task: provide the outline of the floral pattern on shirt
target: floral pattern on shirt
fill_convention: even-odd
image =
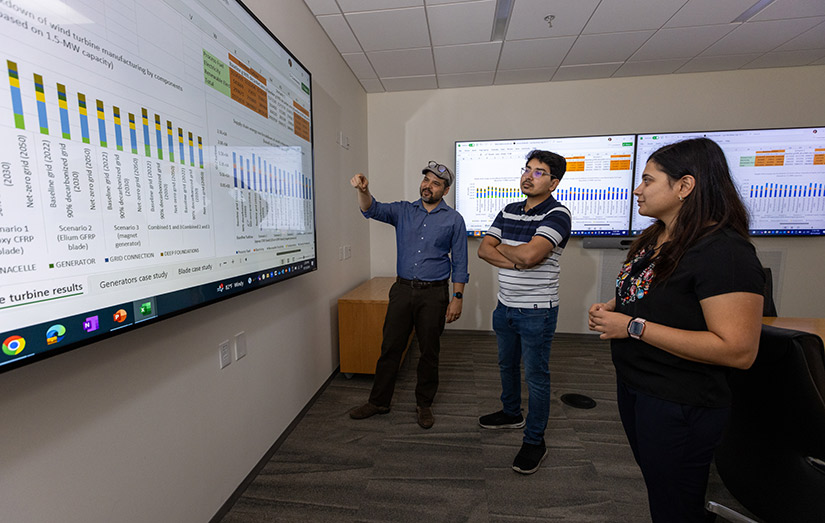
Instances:
[[[617,278],[616,282],[617,292],[622,304],[630,303],[643,298],[648,292],[654,276],[654,270],[655,262],[647,263],[653,251],[647,249],[643,249],[638,252],[634,258],[623,265]],[[639,265],[647,265],[639,272]]]

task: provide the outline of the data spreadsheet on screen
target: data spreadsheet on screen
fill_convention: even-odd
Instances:
[[[691,138],[706,137],[718,143],[724,152],[735,184],[750,216],[750,234],[757,236],[796,236],[825,234],[825,199],[822,194],[825,183],[825,128],[788,128],[651,134],[639,134],[637,144],[635,178],[637,184],[650,154],[664,145]],[[651,219],[640,215],[637,206],[633,206],[632,233],[639,233],[651,223]]]
[[[579,236],[619,236],[628,234],[635,135],[598,136],[455,142],[456,171],[456,208],[464,218],[469,235],[479,236],[485,234],[496,215],[508,204],[525,198],[520,189],[520,170],[525,164],[528,153],[535,149],[548,150],[565,157],[567,169],[553,196],[570,210],[572,215],[572,234]]]
[[[7,0],[0,3],[0,54],[7,73],[0,83],[0,251],[0,370],[33,356],[38,359],[185,310],[314,270],[316,261],[313,172],[311,78],[309,71],[239,2],[223,0],[67,0],[60,2]]]

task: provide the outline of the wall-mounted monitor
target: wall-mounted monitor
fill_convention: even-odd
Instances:
[[[825,235],[825,128],[788,128],[723,131],[650,134],[638,135],[636,154],[634,185],[638,184],[648,158],[659,147],[681,140],[698,137],[706,137],[717,142],[725,153],[732,176],[750,216],[750,234],[764,236]],[[639,233],[652,223],[652,219],[640,215],[634,203],[631,227],[634,234]]]
[[[497,213],[509,203],[526,198],[520,191],[520,169],[525,165],[527,153],[535,149],[548,150],[564,156],[567,161],[567,170],[553,197],[570,209],[572,216],[572,234],[576,236],[623,236],[628,234],[635,135],[607,135],[599,136],[473,141],[455,142],[456,174],[455,190],[456,208],[464,218],[470,236],[480,236],[486,233]]]
[[[317,269],[313,192],[312,105],[310,72],[237,0],[123,0],[102,5],[71,0],[64,2],[3,2],[0,6],[0,55],[6,70],[0,88],[0,372],[212,302]]]

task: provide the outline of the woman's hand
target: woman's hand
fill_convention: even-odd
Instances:
[[[614,312],[615,306],[615,299],[605,303],[596,303],[591,306],[588,313],[588,323],[589,329],[601,333],[600,339],[619,339],[628,337],[627,328],[628,323],[633,318],[624,314]]]
[[[591,306],[588,313],[589,315],[589,321],[588,323],[590,330],[595,330],[595,324],[593,320],[593,313],[596,311],[606,311],[610,312],[615,310],[615,298],[607,302],[603,303],[596,303]]]

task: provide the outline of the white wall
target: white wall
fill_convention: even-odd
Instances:
[[[208,521],[338,365],[336,298],[370,276],[395,274],[393,229],[363,221],[348,181],[355,171],[369,172],[375,194],[386,200],[415,198],[421,166],[430,158],[453,163],[453,140],[709,128],[822,125],[825,113],[821,98],[825,67],[739,72],[366,95],[302,2],[295,0],[246,0],[247,4],[313,73],[313,82],[319,271],[170,319],[0,376],[0,520],[18,523],[83,522]],[[784,315],[823,316],[823,281],[814,270],[825,249],[822,239],[757,239],[760,249],[781,250],[785,257],[779,308]],[[601,263],[599,252],[582,250],[575,239],[564,255],[560,332],[583,332],[582,310],[595,298],[593,277]],[[454,328],[489,329],[489,315],[495,301],[494,271],[473,257],[464,316]],[[217,343],[243,330],[248,334],[248,356],[219,371]],[[350,136],[349,152],[334,144],[339,130]],[[352,259],[338,262],[338,246],[352,245]]]
[[[372,190],[380,200],[416,199],[421,168],[429,159],[454,164],[454,141],[468,140],[563,136],[770,127],[825,126],[825,106],[822,102],[822,87],[825,83],[825,66],[642,77],[374,94],[368,95],[369,163]],[[825,255],[825,241],[821,238],[759,238],[754,241],[761,255],[781,261],[782,271],[774,275],[778,310],[782,316],[825,317],[825,281],[816,268]],[[571,239],[561,259],[561,301],[558,332],[586,333],[586,310],[598,298],[604,251],[582,249],[580,239]],[[474,256],[480,240],[470,239],[470,282],[465,293],[463,316],[449,328],[491,330],[490,314],[496,303],[497,281],[494,269]],[[392,228],[374,222],[370,227],[372,276],[391,275],[396,271]]]
[[[208,522],[338,365],[336,298],[369,277],[369,239],[367,226],[357,209],[348,178],[367,165],[366,118],[368,101],[361,87],[302,1],[294,0],[244,0],[247,4],[313,74],[313,83],[319,271],[170,319],[142,329],[0,375],[0,521],[19,523],[74,522]],[[219,371],[217,343],[241,331],[248,333],[248,356]],[[339,130],[349,135],[351,148],[347,152],[335,144]],[[338,245],[352,245],[352,259],[338,262]]]

